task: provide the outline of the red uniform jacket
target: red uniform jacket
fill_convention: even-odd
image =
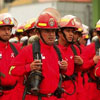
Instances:
[[[100,59],[98,63],[95,67],[95,69],[94,74],[98,77],[100,77]]]
[[[65,58],[65,59],[68,63],[67,72],[66,70],[66,75],[71,76],[74,72],[74,56],[75,56],[71,48],[71,45],[70,45],[67,47],[65,47],[61,45],[59,45],[59,48],[64,52]],[[78,48],[74,45],[76,50],[77,54],[80,55],[80,52]]]
[[[95,80],[94,71],[95,68],[91,68],[94,66],[95,66],[95,64],[93,60],[93,58],[96,54],[95,45],[95,43],[93,43],[85,47],[83,52],[81,56],[82,57],[84,62],[83,63],[82,67],[84,70],[88,70],[89,74],[91,77],[91,78]],[[100,91],[98,90],[95,82],[91,82],[91,81],[86,84],[87,89],[86,87],[87,92],[86,90],[87,96],[87,100],[99,100],[99,97]],[[87,95],[90,94],[92,95]]]
[[[61,45],[59,45],[59,49],[60,47],[63,52],[65,56],[65,59],[68,63],[67,70],[64,74],[68,75],[69,76],[73,75],[74,73],[75,67],[74,60],[74,56],[75,56],[73,51],[72,50],[71,45],[70,45],[67,47],[65,47]],[[68,81],[64,81],[62,85],[67,92],[72,93],[74,89],[73,84],[71,80],[66,80]],[[72,95],[68,95],[64,94],[63,96],[65,99],[66,100],[77,100],[77,92],[76,92]],[[74,45],[75,48],[78,55],[80,55],[80,52],[78,48]],[[77,87],[76,81],[75,83],[76,87]]]
[[[83,65],[82,68],[85,69],[90,69],[94,64],[93,57],[94,57],[96,53],[95,48],[95,43],[93,43],[85,47],[82,54],[81,55],[82,58],[84,62],[83,61]]]
[[[45,44],[41,41],[40,40],[41,53],[43,66],[42,64],[42,73],[43,77],[44,77],[40,86],[40,92],[45,94],[52,93],[57,89],[59,81],[59,69],[58,60],[58,56],[53,46],[49,46]],[[14,59],[11,65],[15,66],[15,68],[11,71],[12,75],[21,76],[31,71],[30,66],[30,65],[33,61],[33,58],[32,45],[30,45],[24,48],[23,49],[21,53],[16,57],[15,62]]]
[[[1,54],[0,63],[0,73],[1,71],[4,75],[5,73],[5,78],[1,77],[0,76],[1,80],[1,85],[8,85],[6,86],[11,85],[11,86],[14,85],[16,83],[17,77],[15,77],[11,75],[9,75],[10,64],[13,58],[14,60],[15,57],[14,52],[12,50],[9,43],[5,44],[5,43],[0,42],[0,56]],[[13,46],[14,45],[18,51],[19,52],[20,51],[20,47],[16,44],[14,42]]]

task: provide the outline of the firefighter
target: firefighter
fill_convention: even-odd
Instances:
[[[4,77],[0,76],[1,83],[0,84],[0,92],[1,90],[0,100],[19,100],[18,92],[17,88],[18,90],[18,85],[17,83],[19,78],[17,77],[15,77],[11,75],[9,75],[9,70],[11,61],[15,58],[15,55],[16,57],[19,51],[20,53],[20,48],[16,43],[12,43],[12,45],[9,41],[11,35],[12,29],[14,26],[14,21],[12,16],[8,13],[2,13],[4,14],[0,14],[0,73],[3,73]]]
[[[82,36],[83,28],[81,20],[77,17],[76,18],[75,23],[77,28],[74,33],[73,43],[79,48],[80,52],[81,53],[82,53],[82,49],[85,48],[80,44],[79,40]]]
[[[23,47],[28,45],[28,41],[29,37],[34,36],[32,35],[36,35],[35,22],[35,18],[33,18],[29,20],[24,23],[23,27],[20,27],[23,29],[22,33],[19,34],[25,35],[24,36],[20,38],[20,42],[22,45],[22,49]]]
[[[96,42],[99,38],[100,41],[100,34],[99,36],[100,28],[100,20],[99,20],[96,25],[96,33],[99,33],[97,34],[98,38],[97,37]],[[99,76],[99,72],[98,74],[99,70],[99,68],[100,67],[96,67],[95,74],[97,76]],[[100,64],[98,62],[98,65],[97,66]]]
[[[82,37],[79,38],[79,41],[80,43],[83,47],[87,45],[89,38],[89,27],[87,25],[83,24],[82,23],[83,28]]]
[[[80,52],[78,48],[74,45],[72,45],[74,32],[77,28],[75,24],[75,20],[73,16],[71,15],[67,15],[63,17],[62,16],[60,23],[59,22],[60,26],[60,29],[58,33],[59,36],[58,41],[58,46],[62,49],[64,53],[66,58],[65,59],[67,60],[68,64],[67,71],[65,72],[65,76],[67,75],[69,77],[70,77],[69,80],[67,77],[64,79],[63,85],[64,89],[68,92],[73,94],[71,95],[67,95],[65,94],[63,95],[66,100],[77,100],[77,89],[75,91],[75,87],[74,87],[76,84],[76,88],[77,88],[77,84],[76,79],[77,75],[73,73],[75,72],[74,71],[75,67],[74,69],[75,59],[77,60],[80,59],[82,60],[79,55],[80,55]],[[74,48],[76,53],[77,53],[77,55],[73,53],[75,52],[73,51],[72,47]],[[78,62],[80,63],[76,63],[79,65],[81,65],[82,62]],[[70,80],[70,78],[72,79],[74,80]],[[73,85],[73,81],[75,82],[74,83]]]
[[[24,33],[24,25],[19,25],[21,26],[18,26],[16,30],[15,35],[18,39],[20,43],[20,40],[24,35],[23,31]]]
[[[87,29],[86,25],[83,25],[80,20],[76,20],[76,24],[78,24],[77,27],[78,28],[75,32],[74,37],[74,44],[79,48],[81,55],[86,45],[87,41],[89,37],[88,36],[88,27]],[[75,68],[75,69],[78,73],[77,81],[78,80],[77,82],[78,86],[78,99],[80,100],[84,100],[85,99],[86,100],[87,99],[87,95],[86,91],[87,93],[86,88],[87,88],[86,85],[88,82],[88,77],[87,72],[81,69],[81,67],[79,68]],[[76,42],[75,41],[75,37],[77,37]]]
[[[32,57],[36,54],[32,52],[34,52],[36,47],[34,49],[33,47],[32,44],[28,45],[27,47],[23,48],[22,52],[20,53],[18,57],[16,57],[15,61],[13,60],[14,61],[10,64],[15,68],[11,70],[10,69],[11,75],[15,75],[20,76],[29,74],[30,76],[30,73],[35,71],[38,70],[40,72],[41,69],[42,73],[42,76],[39,74],[43,78],[40,84],[38,89],[39,89],[38,93],[34,92],[34,94],[31,90],[31,92],[31,94],[26,94],[26,96],[25,100],[58,100],[58,98],[57,97],[53,95],[58,86],[59,82],[59,77],[60,79],[59,72],[59,64],[60,66],[60,70],[61,68],[63,72],[64,71],[67,69],[67,62],[64,60],[63,60],[58,63],[59,60],[58,57],[57,53],[53,46],[54,45],[55,37],[55,33],[58,28],[58,25],[56,19],[51,15],[47,13],[42,13],[38,18],[36,25],[37,30],[38,32],[40,48],[41,55],[39,56],[38,54],[37,60],[34,58]],[[64,100],[62,97],[61,100]],[[38,58],[39,57],[41,57],[41,59]],[[35,88],[31,88],[31,89],[32,90],[33,89]],[[32,47],[33,49],[32,51]],[[37,89],[36,87],[35,89]],[[29,82],[28,83],[29,85]]]
[[[18,38],[18,42],[17,43],[21,48],[22,50],[23,46],[23,42],[22,44],[21,39],[22,38],[26,35],[24,32],[24,24],[20,24],[22,25],[17,25],[15,33],[15,37]],[[27,44],[26,43],[26,45],[27,45]]]
[[[26,22],[25,23],[23,30],[23,34],[25,35],[27,36],[25,36],[20,39],[20,43],[22,43],[22,49],[23,47],[28,45],[28,40],[31,36],[36,35],[35,22],[35,20],[37,19],[33,18],[31,19]]]
[[[98,80],[98,87],[100,90],[100,77],[99,79],[100,75],[100,59],[98,63],[95,67],[94,74],[95,76]],[[97,23],[96,28],[96,30],[98,38],[97,37],[96,42],[98,39],[100,43],[100,19]],[[100,47],[98,53],[99,55],[100,57]]]
[[[29,38],[30,37],[34,35],[36,35],[35,23],[36,19],[35,18],[31,18],[33,19],[28,20],[25,25],[24,28],[24,32],[26,32],[26,34]]]
[[[81,38],[79,40],[80,44],[84,46],[82,47],[86,46],[89,38],[89,35],[87,34],[83,34]]]
[[[99,51],[99,47],[100,43],[98,39],[96,42],[89,44],[91,45],[86,46],[81,56],[83,60],[83,62],[82,69],[88,71],[88,76],[89,78],[87,86],[87,96],[88,100],[96,100],[94,99],[99,100],[99,96],[100,92],[97,88],[97,81],[95,77],[94,72],[95,67],[98,62],[100,58]],[[98,21],[96,27],[97,35],[98,33],[98,37],[99,39],[100,35],[99,31],[100,27],[99,28],[100,24],[100,21]]]

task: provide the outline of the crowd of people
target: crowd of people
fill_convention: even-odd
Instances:
[[[43,10],[37,18],[33,18],[20,25],[19,26],[16,19],[12,15],[8,13],[4,13],[0,14],[0,100],[100,100],[100,57],[100,21],[99,19],[92,33],[92,37],[90,36],[89,31],[89,27],[82,23],[81,19],[77,16],[71,15],[66,15],[61,17],[59,12],[53,8],[47,8]],[[16,31],[12,34],[12,30]]]

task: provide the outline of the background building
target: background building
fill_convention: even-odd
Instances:
[[[93,27],[93,19],[92,14],[93,16],[92,5],[92,0],[3,0],[4,1],[3,5],[4,4],[3,8],[4,7],[6,6],[4,5],[8,6],[0,11],[1,13],[4,12],[8,12],[12,14],[18,21],[19,23],[23,23],[27,20],[34,17],[34,18],[38,17],[38,16],[42,10],[48,7],[52,7],[57,9],[60,13],[62,17],[63,16],[67,14],[71,14],[79,17],[82,21],[82,23],[83,23],[89,26],[90,28]],[[0,0],[1,3],[2,0],[1,0]],[[100,0],[97,0],[99,1],[100,1]],[[12,3],[9,3],[10,2]]]

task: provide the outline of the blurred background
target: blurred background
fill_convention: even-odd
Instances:
[[[87,25],[91,28],[95,27],[96,22],[99,20],[100,16],[100,11],[99,13],[100,5],[99,7],[100,1],[100,0],[0,0],[0,13],[5,13],[7,12],[13,15],[18,21],[18,23],[23,23],[27,20],[34,17],[34,18],[38,17],[38,16],[43,9],[50,7],[56,8],[60,13],[62,17],[63,16],[69,14],[71,14],[79,17],[82,21],[82,23],[86,24]]]

